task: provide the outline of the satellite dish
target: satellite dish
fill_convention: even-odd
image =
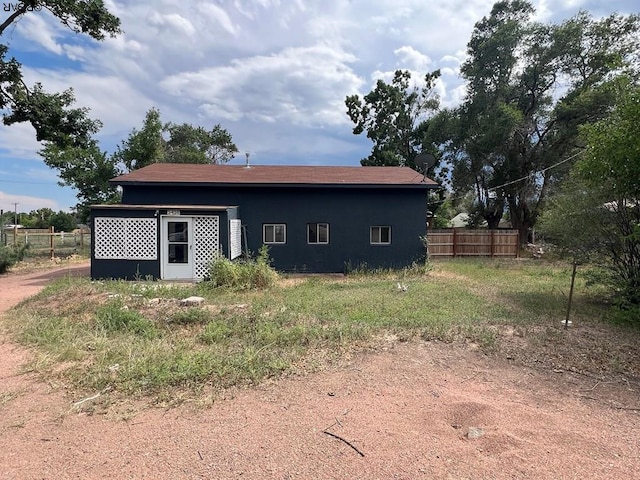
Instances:
[[[421,153],[416,156],[414,162],[418,170],[425,174],[428,170],[434,166],[437,160],[435,156],[429,153]]]

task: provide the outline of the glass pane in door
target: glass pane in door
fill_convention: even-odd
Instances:
[[[168,234],[168,242],[188,242],[188,222],[168,222],[168,226],[167,230]]]
[[[173,264],[185,264],[189,263],[188,229],[188,222],[167,222],[168,242],[168,263]]]
[[[169,263],[185,263],[185,264],[189,262],[188,255],[188,244],[169,244]]]

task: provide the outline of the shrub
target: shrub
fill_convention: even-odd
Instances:
[[[25,253],[28,246],[26,245],[18,249],[12,246],[8,246],[0,247],[0,274],[7,272],[9,268],[19,261],[23,259]]]
[[[240,289],[261,289],[268,288],[274,285],[278,278],[277,272],[271,267],[268,252],[268,247],[262,246],[256,259],[232,261],[222,256],[220,256],[211,262],[209,268],[209,282],[214,287],[224,287]]]

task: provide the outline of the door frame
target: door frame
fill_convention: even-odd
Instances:
[[[160,253],[160,278],[164,280],[192,280],[194,273],[194,253],[193,216],[162,215],[160,218],[160,239],[159,243]],[[169,263],[169,259],[168,248],[169,244],[168,235],[168,226],[169,222],[186,222],[187,226],[188,262],[180,265],[180,267]]]

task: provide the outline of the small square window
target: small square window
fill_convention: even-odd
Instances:
[[[282,244],[286,243],[286,224],[263,224],[263,244]]]
[[[391,244],[391,226],[371,226],[370,229],[370,243],[376,245],[386,245]]]
[[[307,239],[309,244],[329,244],[329,223],[312,223],[307,225]]]

